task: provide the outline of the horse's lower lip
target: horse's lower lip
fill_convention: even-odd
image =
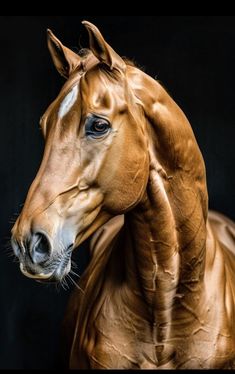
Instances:
[[[20,263],[20,269],[23,274],[29,278],[37,280],[41,280],[48,279],[53,275],[53,272],[47,273],[42,272],[38,274],[33,274],[28,272],[24,267],[22,263]]]

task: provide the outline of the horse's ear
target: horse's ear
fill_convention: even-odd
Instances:
[[[97,58],[99,61],[107,65],[111,70],[115,68],[116,69],[120,71],[124,71],[126,66],[125,62],[123,60],[111,47],[104,39],[101,33],[96,26],[91,23],[87,21],[83,21],[82,23],[86,28],[88,30],[90,43],[90,48],[93,53]]]
[[[63,45],[55,36],[52,32],[52,31],[48,29],[47,31],[48,37],[47,39],[48,43],[48,47],[53,61],[55,66],[58,71],[63,77],[67,79],[70,75],[81,63],[81,58],[71,50]]]

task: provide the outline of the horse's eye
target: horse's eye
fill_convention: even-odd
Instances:
[[[106,121],[100,120],[95,120],[92,125],[92,130],[95,132],[100,132],[98,133],[106,131],[108,125]]]
[[[106,134],[110,129],[110,125],[108,121],[102,118],[99,118],[92,117],[88,118],[85,124],[85,130],[86,136],[90,136],[94,138],[99,138]]]

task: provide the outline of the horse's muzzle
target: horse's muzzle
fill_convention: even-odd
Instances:
[[[71,268],[71,255],[73,246],[71,245],[66,249],[59,253],[53,250],[50,240],[46,234],[40,232],[33,235],[29,238],[23,242],[19,243],[13,236],[12,239],[12,246],[14,253],[20,261],[20,268],[22,273],[26,276],[33,279],[42,281],[51,282],[60,282],[69,272]]]
[[[35,265],[40,265],[45,263],[50,259],[52,251],[52,246],[51,246],[49,238],[43,233],[39,232],[39,233],[34,234],[30,237],[20,243],[13,237],[12,238],[12,242],[11,240],[13,250],[16,256],[19,258],[26,256],[28,256],[29,257],[31,262]]]

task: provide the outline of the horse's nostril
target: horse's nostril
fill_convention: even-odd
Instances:
[[[33,243],[30,253],[31,258],[33,262],[34,263],[39,264],[44,262],[47,261],[50,256],[51,251],[51,247],[48,239],[45,235],[41,233],[36,233],[38,234],[34,234],[33,241],[32,239]]]
[[[45,236],[46,235],[40,234],[36,234],[38,238],[38,239],[35,245],[35,250],[39,253],[44,254],[49,252],[50,250],[50,246],[48,240]]]

